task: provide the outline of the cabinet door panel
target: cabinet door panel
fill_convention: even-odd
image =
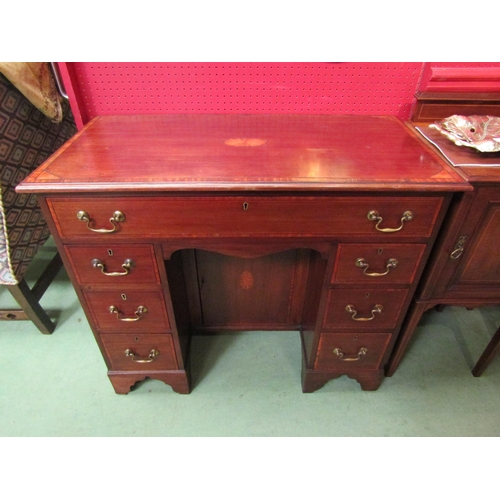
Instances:
[[[261,327],[268,325],[284,326],[290,322],[297,252],[293,250],[256,258],[237,258],[211,252],[196,250],[196,257],[203,322],[204,327],[225,326],[239,327],[243,325]]]
[[[497,297],[500,290],[500,207],[500,184],[490,186],[474,186],[475,191],[464,196],[452,209],[445,238],[435,249],[431,258],[432,264],[421,293],[421,299],[438,299],[442,300],[492,298]]]
[[[486,213],[483,223],[474,242],[472,242],[466,255],[458,277],[457,284],[496,285],[500,285],[500,203],[492,203],[489,209]]]

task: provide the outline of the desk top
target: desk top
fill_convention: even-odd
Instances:
[[[153,115],[100,116],[91,121],[22,183],[17,191],[45,193],[84,192],[94,193],[119,192],[162,192],[263,190],[272,191],[371,191],[375,190],[438,191],[466,191],[471,187],[432,149],[413,136],[397,118],[389,116],[347,115],[240,115],[236,114],[218,115],[197,114],[171,115]]]

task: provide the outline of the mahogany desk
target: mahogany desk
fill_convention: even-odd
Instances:
[[[393,117],[330,115],[232,115],[172,115],[104,116],[95,119],[19,186],[19,192],[36,193],[108,368],[108,375],[117,393],[127,393],[136,382],[147,377],[162,380],[182,394],[190,391],[188,354],[191,334],[227,330],[300,330],[303,351],[302,390],[311,393],[331,379],[344,374],[357,380],[366,391],[377,389],[423,269],[453,195],[471,189],[468,183]]]

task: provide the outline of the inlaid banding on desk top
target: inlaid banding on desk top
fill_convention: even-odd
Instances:
[[[62,190],[72,188],[79,190],[105,190],[120,185],[123,190],[138,188],[144,191],[156,187],[167,190],[202,189],[219,186],[223,189],[250,189],[263,187],[270,189],[298,189],[359,188],[360,184],[395,190],[401,186],[425,185],[454,190],[464,184],[463,179],[435,155],[420,144],[395,117],[383,116],[350,115],[129,115],[125,116],[102,116],[92,121],[75,137],[22,184],[19,191]]]

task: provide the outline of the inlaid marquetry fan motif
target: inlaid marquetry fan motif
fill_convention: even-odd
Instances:
[[[253,287],[254,281],[253,275],[248,271],[245,271],[241,274],[240,279],[240,285],[243,289],[247,290]]]
[[[262,139],[256,138],[233,138],[225,141],[225,144],[229,146],[240,147],[251,147],[260,146],[266,144],[266,141]]]

